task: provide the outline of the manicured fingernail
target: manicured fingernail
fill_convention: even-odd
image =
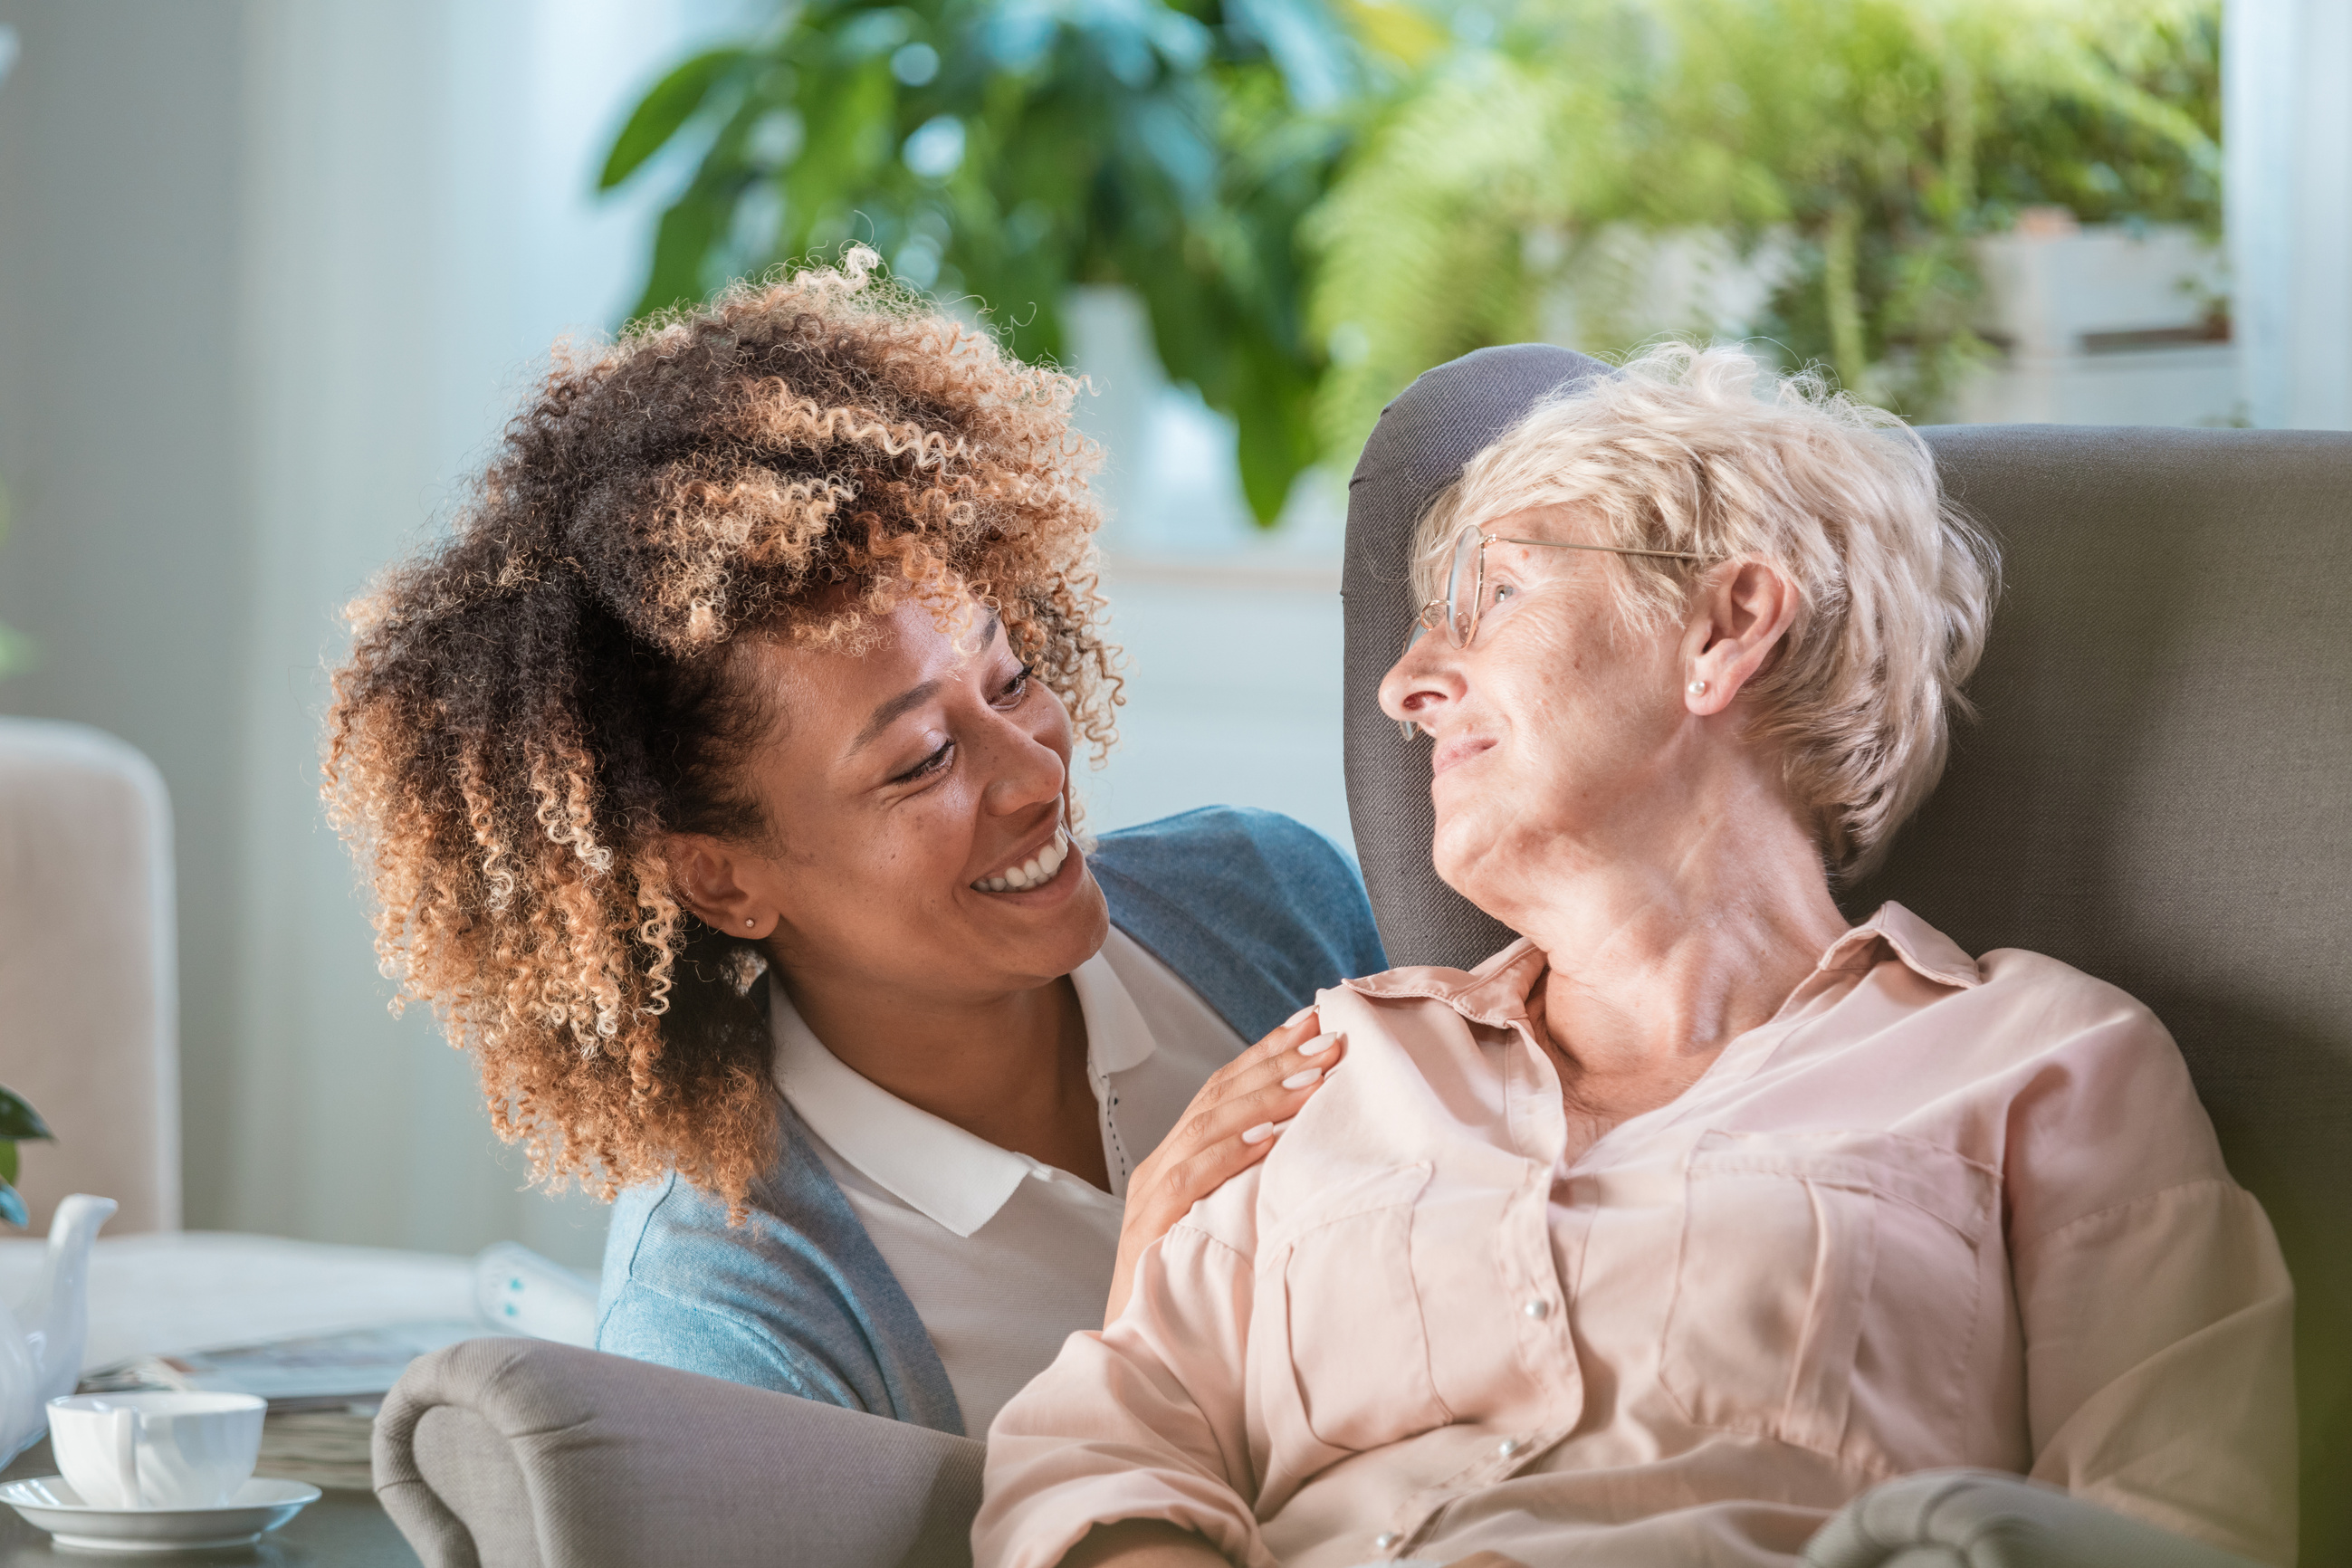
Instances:
[[[1245,1144],[1254,1145],[1272,1138],[1286,1122],[1278,1125],[1271,1121],[1252,1127],[1242,1134],[1242,1142]]]
[[[1307,1041],[1298,1047],[1300,1054],[1305,1057],[1318,1056],[1339,1042],[1342,1037],[1337,1033],[1325,1033],[1318,1036]]]
[[[1292,1123],[1295,1118],[1271,1123],[1269,1136],[1277,1135],[1286,1131]]]
[[[1321,1068],[1307,1068],[1283,1080],[1281,1087],[1286,1089],[1295,1089],[1304,1088],[1318,1081],[1322,1076]]]
[[[1292,1026],[1310,1016],[1317,1011],[1316,1005],[1311,1004],[1302,1008],[1286,1019],[1282,1026],[1286,1027]]]

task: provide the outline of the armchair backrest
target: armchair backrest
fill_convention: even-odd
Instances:
[[[79,724],[0,715],[0,1081],[31,1101],[56,1135],[23,1149],[20,1184],[34,1234],[46,1233],[58,1201],[76,1191],[104,1194],[121,1205],[105,1234],[177,1230],[181,1223],[180,1112],[171,803],[153,763],[124,742]]]
[[[2297,1282],[2305,1562],[2352,1560],[2352,434],[1979,426],[1927,430],[1948,489],[2000,538],[2009,584],[1971,690],[1982,721],[1959,731],[1944,781],[1876,875],[1841,896],[1851,916],[1896,898],[1973,952],[2011,946],[2046,952],[2129,990],[2157,1011],[2179,1042],[2236,1174],[2267,1206]],[[1405,743],[1374,701],[1410,615],[1403,554],[1414,517],[1462,463],[1550,386],[1588,373],[1592,363],[1560,349],[1487,350],[1423,376],[1384,414],[1352,485],[1346,573],[1348,782],[1359,854],[1391,962],[1468,964],[1499,946],[1508,934],[1437,880],[1430,865],[1427,740]],[[1467,380],[1486,397],[1466,415],[1455,407]]]

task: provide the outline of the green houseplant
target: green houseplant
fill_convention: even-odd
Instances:
[[[1798,363],[1826,363],[1849,386],[1916,417],[1936,415],[1987,348],[1969,327],[1979,285],[1970,244],[2031,205],[2064,205],[2084,220],[2219,222],[2219,9],[2209,0],[1051,0],[781,3],[759,36],[678,64],[635,106],[602,172],[606,189],[642,177],[659,154],[692,167],[656,234],[642,315],[788,259],[871,243],[908,284],[977,300],[1026,356],[1063,356],[1060,295],[1072,283],[1123,282],[1142,295],[1163,365],[1239,424],[1243,487],[1261,524],[1272,522],[1306,465],[1353,454],[1383,403],[1421,370],[1484,344],[1552,335],[1551,306],[1567,285],[1605,273],[1612,237],[1704,233],[1774,267],[1769,298],[1740,324]],[[1631,347],[1633,334],[1606,309],[1581,310],[1576,346],[1604,352]]]
[[[600,179],[607,190],[636,176],[666,147],[695,161],[692,174],[661,218],[638,315],[705,296],[730,279],[858,241],[875,247],[902,280],[949,298],[974,296],[1026,357],[1062,358],[1061,294],[1072,283],[1122,283],[1141,295],[1163,365],[1239,423],[1243,487],[1259,521],[1271,523],[1316,447],[1308,416],[1322,354],[1304,328],[1304,278],[1292,235],[1324,191],[1360,79],[1357,49],[1320,0],[908,0],[782,4],[759,37],[683,61],[644,96],[614,142]]]
[[[1320,434],[1333,450],[1359,441],[1383,401],[1417,371],[1485,343],[1542,334],[1545,301],[1595,260],[1594,245],[1613,231],[1714,231],[1748,253],[1780,247],[1780,279],[1751,330],[1779,342],[1791,363],[1826,362],[1849,386],[1915,416],[1936,414],[1984,348],[1968,326],[1978,282],[1968,243],[2030,204],[2063,203],[2086,219],[2180,219],[2219,227],[2218,7],[2165,0],[2133,5],[2077,0],[1526,0],[1482,35],[1435,56],[1381,111],[1307,230],[1318,264],[1311,318],[1339,362],[1321,387]],[[1631,345],[1589,336],[1579,346],[1602,351]]]

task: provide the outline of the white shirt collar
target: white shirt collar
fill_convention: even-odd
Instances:
[[[1157,1044],[1142,1013],[1103,951],[1099,951],[1069,975],[1080,1004],[1087,1032],[1090,1074],[1097,1079],[1132,1069],[1152,1056]]]
[[[771,977],[770,1007],[775,1081],[800,1117],[828,1147],[869,1179],[958,1237],[968,1237],[992,1218],[1025,1178],[1067,1182],[1079,1180],[1027,1156],[1007,1151],[889,1093],[835,1058],[805,1025],[780,984]],[[1071,974],[1087,1032],[1090,1082],[1103,1103],[1109,1075],[1129,1071],[1150,1057],[1157,1046],[1138,1005],[1106,958],[1098,952]]]

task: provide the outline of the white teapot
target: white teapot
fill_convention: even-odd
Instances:
[[[88,1277],[90,1251],[99,1229],[118,1209],[114,1199],[76,1194],[61,1200],[54,1214],[41,1275],[30,1296],[12,1312],[0,1307],[0,1466],[47,1434],[47,1401],[75,1390],[87,1338]]]

